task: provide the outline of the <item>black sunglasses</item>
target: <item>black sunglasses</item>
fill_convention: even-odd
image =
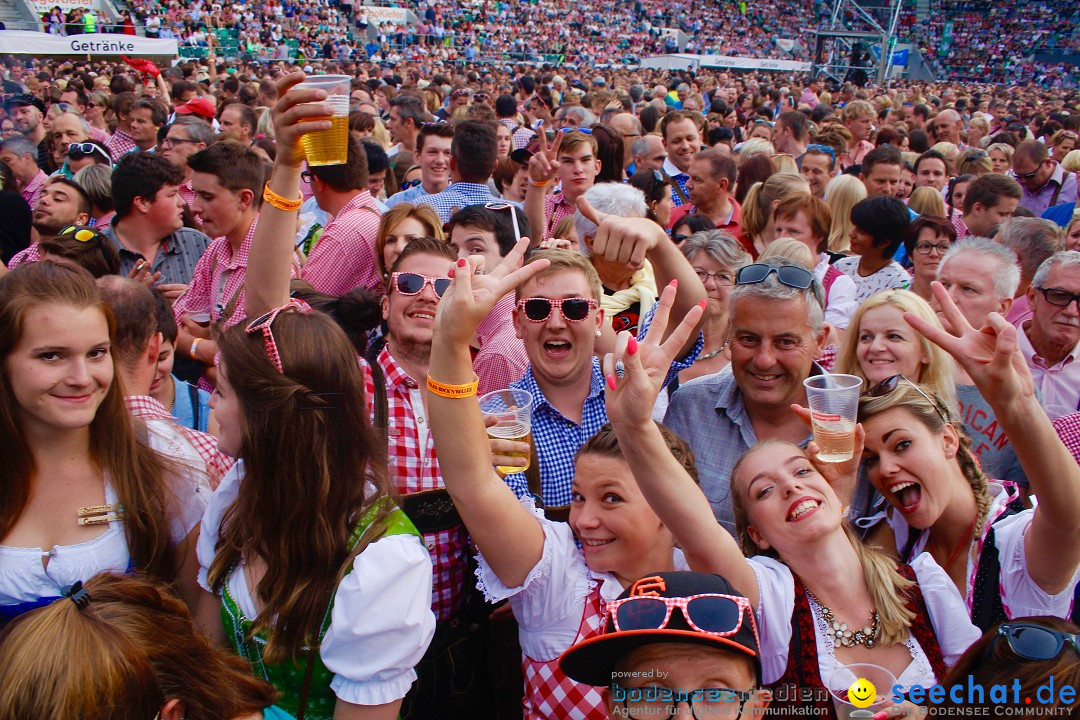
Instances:
[[[775,273],[780,283],[789,287],[804,290],[810,288],[814,280],[813,274],[804,268],[791,265],[779,265],[768,263],[755,263],[743,267],[737,273],[735,283],[739,285],[755,284],[764,282],[770,274]]]
[[[1067,307],[1074,302],[1078,302],[1078,308],[1080,308],[1080,294],[1075,294],[1062,289],[1050,288],[1035,288],[1043,295],[1047,302],[1053,305],[1061,307]]]
[[[888,395],[896,389],[901,381],[905,382],[914,389],[925,399],[931,404],[944,422],[949,423],[947,415],[941,409],[936,399],[921,389],[917,384],[910,381],[903,375],[897,374],[879,382],[864,393],[862,397],[870,397],[874,398]]]
[[[451,283],[451,278],[440,278],[409,272],[396,272],[391,276],[395,286],[400,294],[407,295],[416,295],[423,291],[426,284],[431,284],[437,296],[442,297]]]
[[[1005,638],[1010,650],[1016,655],[1025,660],[1036,661],[1047,661],[1059,656],[1066,644],[1071,644],[1075,652],[1080,656],[1080,635],[1061,632],[1034,623],[1016,622],[1006,622],[999,626],[994,638],[988,645],[983,654],[983,662],[989,659],[994,648],[1001,639]]]
[[[422,182],[422,178],[412,180],[404,181],[401,186],[401,190],[406,190],[420,185]]]
[[[518,308],[531,322],[545,322],[550,316],[554,307],[558,306],[565,320],[572,322],[580,322],[586,319],[590,313],[598,304],[595,299],[578,297],[555,300],[544,298],[531,298],[521,299],[518,304]]]

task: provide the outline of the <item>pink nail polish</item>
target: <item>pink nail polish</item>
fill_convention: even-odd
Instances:
[[[635,337],[631,337],[628,342],[627,349],[628,354],[636,354],[638,350],[638,343]]]
[[[612,391],[616,390],[616,378],[613,376],[607,376],[607,383],[609,387]]]
[[[672,279],[669,284],[670,287],[677,288],[678,286],[678,280],[676,279]]]
[[[464,268],[467,264],[467,260],[465,259],[459,259],[457,262],[457,266],[461,268]]]
[[[448,273],[448,277],[452,279],[455,277],[455,270],[457,270],[453,267],[449,269]]]
[[[705,309],[707,305],[707,299],[702,299],[697,305],[703,309]]]

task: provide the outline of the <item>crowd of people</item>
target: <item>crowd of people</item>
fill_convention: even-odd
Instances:
[[[473,718],[742,717],[809,704],[827,716],[850,699],[829,689],[856,662],[884,667],[904,692],[937,684],[1020,683],[1014,703],[1076,709],[1076,695],[1038,696],[1040,685],[1080,686],[1080,242],[1080,97],[1070,90],[949,83],[827,87],[819,77],[562,68],[383,66],[352,60],[254,63],[24,62],[6,59],[0,136],[0,432],[0,718]],[[862,381],[852,459],[826,463],[813,439],[805,380],[838,372]],[[351,75],[344,163],[316,164],[308,135],[332,129],[326,92],[301,82],[311,73]],[[499,411],[480,411],[512,389],[530,409],[529,430],[506,439],[487,432]],[[878,689],[890,717],[922,717],[925,698]]]

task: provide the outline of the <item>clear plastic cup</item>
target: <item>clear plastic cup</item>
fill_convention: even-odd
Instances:
[[[819,458],[824,462],[837,463],[849,460],[853,457],[855,427],[862,379],[854,375],[834,374],[824,374],[807,378],[803,383],[806,389],[809,408],[811,413],[813,436],[819,450]]]
[[[864,663],[853,663],[836,669],[829,677],[826,684],[834,703],[839,720],[870,720],[878,712],[892,705],[891,697],[893,686],[897,684],[895,676],[888,670],[876,665]],[[857,681],[866,681],[873,685],[873,700],[864,682],[853,688]]]
[[[350,100],[351,77],[344,75],[321,75],[307,77],[305,81],[295,87],[302,88],[318,88],[327,92],[328,97],[319,103],[333,108],[330,120],[333,126],[328,130],[308,133],[302,136],[302,141],[309,167],[347,164],[348,136],[348,120]]]
[[[485,418],[494,418],[497,422],[487,428],[488,437],[519,442],[531,442],[531,417],[533,398],[528,391],[513,389],[505,389],[488,392],[479,398],[480,407]],[[499,471],[505,474],[524,472],[530,464],[529,452],[523,453],[504,453],[511,457],[524,457],[525,466],[498,466]]]

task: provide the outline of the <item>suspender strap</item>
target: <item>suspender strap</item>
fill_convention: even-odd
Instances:
[[[661,173],[672,185],[672,187],[678,197],[679,197],[683,204],[692,204],[688,196],[682,188],[677,179],[669,175],[665,170],[661,169]]]
[[[374,391],[374,396],[373,400],[374,412],[373,424],[381,437],[384,446],[388,439],[388,402],[385,383],[385,376],[377,358],[368,364],[372,376]]]

